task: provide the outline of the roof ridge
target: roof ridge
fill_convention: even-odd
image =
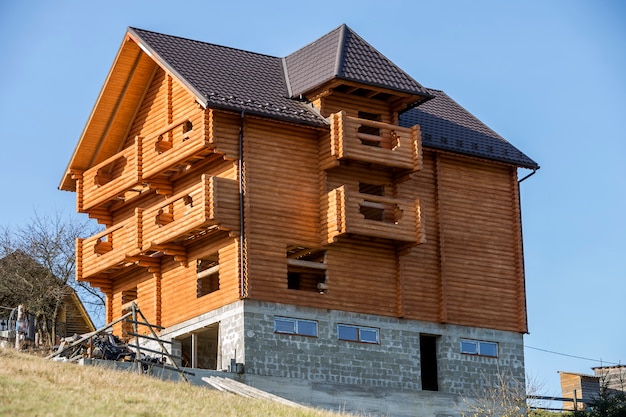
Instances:
[[[280,57],[273,55],[252,51],[245,49],[228,46],[210,42],[203,41],[182,36],[172,35],[163,33],[129,26],[127,30],[138,31],[147,32],[153,34],[161,36],[165,36],[170,38],[174,38],[191,42],[200,44],[209,45],[216,47],[234,51],[246,53],[254,55],[277,59],[282,59]]]
[[[286,59],[284,56],[282,59],[281,57],[281,62],[285,83],[287,90],[287,95],[288,97],[292,97],[292,89],[291,84],[287,67]]]
[[[403,70],[344,23],[340,26],[285,57],[292,93],[292,97],[304,94],[334,79],[350,81],[392,90],[406,92],[424,97],[428,95],[420,83]]]
[[[324,34],[312,41],[304,45],[292,52],[286,55],[285,58],[287,58],[292,55],[296,54],[316,43],[318,42],[325,37],[329,36],[335,32],[339,30],[344,26],[346,26],[345,23],[344,23]]]
[[[346,37],[346,33],[348,29],[347,25],[345,23],[340,26],[340,31],[337,48],[336,55],[336,59],[334,73],[335,76],[340,76],[340,72],[343,67],[344,63],[345,51],[346,46],[345,43]]]

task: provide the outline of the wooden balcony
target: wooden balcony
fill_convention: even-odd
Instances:
[[[205,174],[199,184],[176,194],[149,208],[144,210],[142,218],[143,251],[158,250],[159,247],[175,244],[180,244],[187,239],[219,230],[226,230],[234,234],[239,233],[239,193],[238,184],[235,180],[219,177],[209,176]]]
[[[87,211],[104,203],[113,200],[141,183],[141,142],[140,138],[136,138],[132,146],[127,148],[89,169],[82,174],[82,182],[78,189],[78,193],[79,211]]]
[[[142,143],[143,154],[142,165],[142,174],[144,179],[148,180],[158,175],[168,175],[176,171],[182,166],[199,159],[212,152],[205,128],[204,117],[198,117],[184,116],[166,126],[157,133],[143,138]]]
[[[323,244],[329,244],[342,237],[359,236],[363,237],[385,239],[398,242],[415,243],[422,243],[424,239],[421,216],[421,210],[419,200],[406,200],[361,193],[345,185],[331,191],[322,197],[322,206],[326,214],[326,223],[323,229]]]
[[[135,214],[126,220],[86,239],[78,238],[76,244],[77,270],[76,274],[79,281],[90,281],[90,278],[106,274],[122,267],[126,264],[127,257],[139,254],[141,247],[141,235],[140,230],[142,213],[140,209],[136,209]]]
[[[331,114],[330,119],[331,124],[330,131],[330,154],[333,159],[358,161],[388,167],[415,171],[419,169],[421,162],[421,134],[418,124],[412,128],[407,128],[371,120],[348,116],[344,111]]]

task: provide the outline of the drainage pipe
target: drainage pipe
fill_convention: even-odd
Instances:
[[[522,182],[533,175],[537,172],[538,168],[533,168],[532,172],[527,175],[518,181],[518,183],[520,183]]]
[[[244,264],[245,252],[244,247],[245,235],[244,212],[244,201],[243,156],[243,135],[245,111],[242,111],[240,119],[239,138],[239,153],[238,164],[239,186],[240,233],[240,249],[239,253],[240,257],[240,294],[241,298],[244,298],[245,292],[245,271]]]

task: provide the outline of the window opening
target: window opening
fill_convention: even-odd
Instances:
[[[498,357],[498,344],[495,342],[482,341],[474,340],[461,340],[460,345],[460,352],[464,354],[473,355],[492,357]]]
[[[385,205],[377,201],[373,201],[365,199],[360,205],[360,212],[364,217],[364,218],[369,220],[384,221],[386,220]],[[359,193],[380,196],[384,196],[384,185],[379,185],[364,183],[359,183]]]
[[[193,123],[189,120],[188,120],[183,123],[182,127],[183,139],[181,140],[185,141],[188,140],[193,129]]]
[[[316,337],[318,336],[318,324],[316,321],[301,319],[282,317],[274,317],[274,332],[277,333]]]
[[[99,256],[107,253],[113,250],[113,234],[111,233],[97,239],[94,246],[94,253]]]
[[[173,145],[172,141],[162,135],[160,135],[157,139],[155,143],[155,151],[159,154],[161,154],[171,149],[172,149]]]
[[[434,391],[438,391],[438,380],[437,347],[437,336],[427,335],[422,334],[420,337],[420,362],[422,385],[422,390]]]
[[[361,125],[358,129],[359,137],[363,145],[377,147],[381,147],[381,133],[380,128],[365,125]],[[372,113],[360,111],[358,113],[358,118],[380,122],[383,117],[379,114]]]
[[[340,340],[362,342],[360,343],[380,344],[380,336],[378,328],[350,325],[342,324],[338,324],[337,329],[338,339]]]
[[[197,284],[197,298],[198,298],[216,291],[220,289],[219,272],[219,265],[218,254],[202,259],[198,259],[196,262]]]
[[[94,178],[94,185],[99,187],[104,185],[108,183],[121,176],[124,170],[127,163],[127,158],[124,156],[120,156],[122,157],[118,158],[104,166],[98,169]]]
[[[297,246],[290,246],[286,252],[288,270],[287,275],[287,289],[316,292],[324,294],[327,290],[326,275],[326,250],[314,249]]]
[[[159,209],[155,218],[155,224],[159,226],[164,226],[174,221],[174,213],[173,215],[174,207],[173,203]]]

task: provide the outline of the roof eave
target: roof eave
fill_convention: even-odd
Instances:
[[[524,161],[520,159],[508,158],[503,158],[495,156],[490,156],[467,152],[463,152],[457,149],[435,146],[428,144],[423,144],[424,149],[429,149],[450,154],[459,155],[477,160],[490,161],[502,164],[511,165],[520,168],[529,169],[535,171],[539,170],[540,166],[534,161],[527,157],[526,158],[530,161]]]
[[[79,155],[85,155],[81,151],[85,144],[90,126],[101,106],[103,98],[107,89],[109,82],[114,76],[116,72],[117,66],[121,59],[122,55],[126,52],[125,47],[130,38],[127,33],[123,39],[112,65],[99,92],[97,100],[93,106],[88,119],[81,133],[80,137],[60,182],[58,189],[64,191],[76,191],[76,185],[75,181],[72,177],[76,162]]]
[[[128,35],[134,40],[141,49],[168,73],[185,87],[196,99],[203,107],[208,108],[208,101],[204,94],[195,88],[191,82],[190,82],[184,77],[162,57],[136,32],[134,28],[129,27],[127,31]]]

